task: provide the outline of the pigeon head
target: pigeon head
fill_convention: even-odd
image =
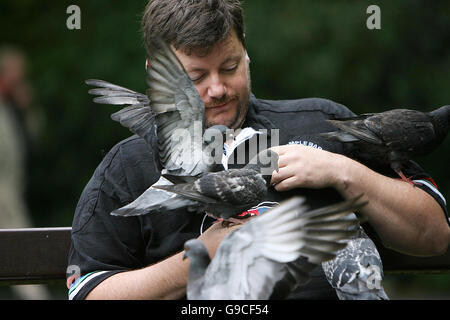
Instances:
[[[206,256],[209,260],[209,255],[207,250],[204,244],[200,240],[196,239],[193,239],[186,241],[184,245],[184,250],[183,261],[187,258],[191,259],[192,261],[192,257],[202,257],[206,258]]]
[[[188,257],[190,261],[189,274],[189,279],[194,280],[202,277],[211,260],[209,256],[208,252],[205,246],[201,240],[196,239],[192,239],[185,242],[184,246],[184,250],[183,261]]]
[[[436,131],[437,131],[437,135],[443,139],[447,134],[450,128],[450,105],[446,105],[439,108],[429,113],[430,116],[432,117],[434,126]]]
[[[261,173],[268,184],[269,184],[272,176],[273,171],[279,171],[278,164],[278,160],[279,158],[278,153],[270,149],[267,149],[260,152],[254,157],[250,161],[246,166],[247,169],[252,169],[257,171]]]

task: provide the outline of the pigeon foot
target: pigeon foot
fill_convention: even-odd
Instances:
[[[414,182],[409,179],[405,176],[401,170],[395,170],[397,174],[401,177],[402,180],[408,183],[414,187],[418,186],[419,185],[423,185],[420,183]]]

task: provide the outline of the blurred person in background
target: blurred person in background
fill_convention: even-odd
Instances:
[[[0,48],[0,228],[24,228],[32,226],[32,221],[29,215],[24,195],[27,175],[26,165],[31,145],[29,129],[27,122],[28,111],[31,107],[32,95],[31,87],[26,78],[26,56],[18,49],[9,46]],[[11,287],[16,297],[23,299],[49,299],[49,294],[45,286],[39,285],[19,285]]]

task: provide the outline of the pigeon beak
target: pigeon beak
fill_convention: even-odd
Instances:
[[[182,259],[183,261],[187,259],[188,257],[186,253],[184,253]]]

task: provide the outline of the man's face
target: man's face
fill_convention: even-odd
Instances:
[[[175,52],[189,75],[201,97],[205,106],[206,127],[219,124],[235,129],[241,126],[247,113],[250,93],[250,83],[249,60],[247,53],[242,44],[238,39],[234,31],[222,42],[218,43],[205,55],[200,52],[193,51],[191,55],[187,55],[180,50]]]

